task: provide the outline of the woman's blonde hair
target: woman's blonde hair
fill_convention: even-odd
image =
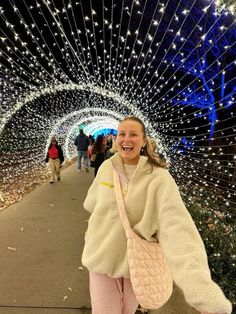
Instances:
[[[111,153],[116,153],[118,150],[116,142],[114,141],[112,145],[112,146],[109,151],[113,152]]]
[[[142,131],[144,135],[144,139],[146,139],[146,143],[144,147],[143,147],[141,151],[141,155],[146,156],[147,156],[148,160],[151,164],[156,166],[158,167],[167,168],[166,162],[160,158],[158,154],[154,151],[153,150],[148,140],[146,133],[146,129],[144,124],[142,120],[134,116],[128,116],[124,118],[120,123],[130,120],[139,123],[142,129]]]
[[[156,152],[157,148],[157,144],[156,140],[152,138],[148,138],[148,142],[154,152]]]

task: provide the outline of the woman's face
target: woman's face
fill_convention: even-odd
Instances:
[[[118,149],[119,152],[124,162],[124,163],[132,165],[137,164],[139,160],[140,154],[142,148],[146,143],[146,139],[144,138],[144,134],[142,128],[142,127],[138,122],[131,120],[126,120],[122,122],[121,122],[118,128],[117,140],[116,141]]]

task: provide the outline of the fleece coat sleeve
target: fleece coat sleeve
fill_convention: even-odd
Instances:
[[[160,243],[176,284],[182,289],[186,300],[190,305],[200,311],[206,311],[210,313],[231,313],[232,309],[231,303],[225,297],[221,289],[211,278],[205,247],[198,231],[193,221],[182,200],[176,184],[172,179],[168,186],[166,200],[161,207],[159,214],[159,230],[158,234]]]

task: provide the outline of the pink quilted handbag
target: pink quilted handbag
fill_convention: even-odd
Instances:
[[[113,175],[115,194],[121,220],[124,227],[127,240],[127,254],[131,281],[134,292],[139,303],[144,309],[158,309],[167,302],[171,295],[173,290],[173,280],[158,242],[150,242],[139,237],[131,228],[126,213],[126,211],[120,184],[119,176],[113,168]]]

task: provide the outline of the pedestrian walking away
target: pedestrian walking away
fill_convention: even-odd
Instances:
[[[89,160],[87,150],[88,152],[88,147],[90,144],[90,142],[88,136],[84,134],[83,130],[81,128],[79,131],[79,135],[75,138],[74,143],[77,147],[78,157],[78,172],[82,171],[81,170],[81,161],[83,157],[83,164],[87,173],[89,170]]]

